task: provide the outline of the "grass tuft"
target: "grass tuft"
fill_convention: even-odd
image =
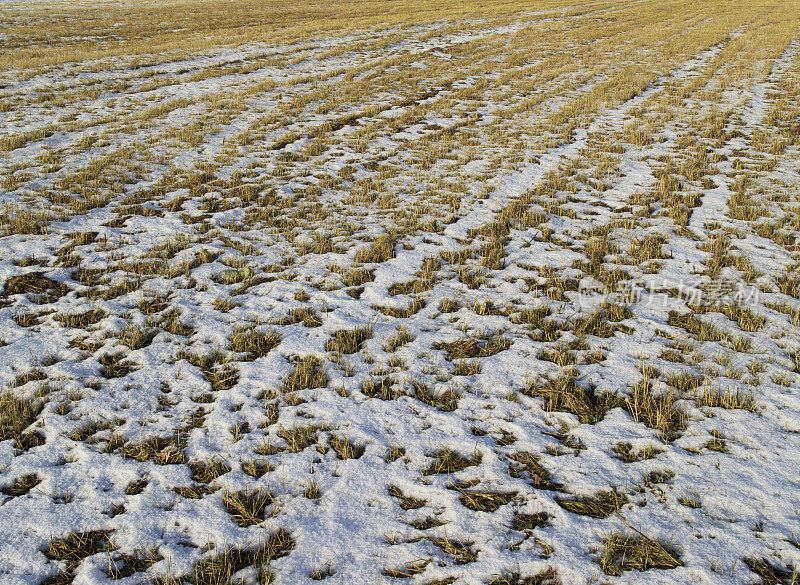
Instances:
[[[191,471],[193,480],[200,483],[209,483],[231,471],[231,467],[221,459],[216,458],[206,461],[194,461],[189,463],[189,467]]]
[[[360,249],[356,254],[355,261],[361,263],[383,263],[390,259],[395,257],[395,249],[397,242],[395,236],[386,234],[377,238],[369,247]]]
[[[19,439],[25,429],[35,422],[44,406],[30,399],[22,399],[17,397],[9,391],[5,391],[0,394],[0,440],[15,439]]]
[[[68,570],[74,570],[85,558],[98,553],[115,550],[109,538],[114,530],[94,530],[96,531],[71,532],[65,537],[52,539],[43,552],[46,557],[50,559],[66,561]]]
[[[650,569],[673,569],[683,565],[676,552],[669,547],[657,541],[641,535],[626,535],[617,533],[611,535],[606,539],[604,551],[599,561],[603,572],[611,576],[618,576],[627,570],[644,571]]]
[[[540,457],[528,452],[521,451],[510,455],[510,459],[514,462],[509,466],[509,475],[515,478],[526,477],[531,482],[532,488],[555,491],[562,491],[564,485],[551,481],[551,472],[544,467],[539,462]]]
[[[482,455],[478,452],[474,453],[472,457],[465,457],[450,449],[443,449],[427,456],[436,459],[424,470],[424,475],[449,474],[455,473],[469,467],[479,465],[482,459]]]
[[[754,413],[758,412],[753,395],[749,393],[737,390],[735,391],[721,391],[718,389],[707,389],[698,397],[697,402],[698,406],[703,407],[721,408],[731,410],[739,409],[749,411]]]
[[[0,493],[14,497],[24,495],[39,484],[42,480],[36,473],[31,473],[15,478],[10,485],[0,489]]]
[[[248,360],[253,360],[265,356],[281,342],[281,335],[276,331],[262,331],[246,326],[236,326],[230,339],[230,347],[232,351],[246,354]]]
[[[262,576],[269,574],[268,568],[271,561],[281,558],[289,554],[295,548],[295,542],[290,533],[284,529],[279,529],[270,534],[256,549],[232,548],[201,561],[195,565],[193,573],[189,575],[184,579],[177,579],[174,583],[180,583],[187,580],[195,585],[228,585],[235,573],[247,567],[256,567]],[[271,576],[269,581],[263,581],[267,583],[272,583]]]
[[[514,572],[507,573],[494,577],[489,583],[489,585],[562,585],[555,568],[549,567],[548,568],[534,575],[523,577],[518,573]]]
[[[295,426],[291,428],[282,428],[278,430],[277,435],[287,441],[290,452],[300,452],[316,444],[318,439],[317,434],[321,427],[313,425]]]
[[[499,336],[486,339],[468,337],[462,338],[450,343],[437,343],[433,345],[433,349],[444,349],[447,359],[451,361],[469,358],[475,358],[492,356],[511,347],[512,343],[510,339]]]
[[[543,383],[532,384],[522,391],[526,395],[534,397],[541,397],[544,401],[544,410],[548,412],[557,411],[569,412],[577,416],[581,423],[594,424],[602,420],[609,409],[620,405],[619,399],[613,395],[605,394],[598,397],[591,388],[584,388],[577,385],[575,377],[567,373],[557,378],[547,380]]]
[[[743,560],[750,570],[761,578],[763,585],[793,585],[797,582],[798,572],[796,569],[792,571],[791,567],[787,570],[779,567],[771,563],[766,559],[757,559],[752,557],[748,557]]]
[[[576,514],[601,519],[606,518],[620,509],[628,502],[628,497],[615,491],[603,491],[591,496],[568,499],[556,498],[556,502],[563,508]]]
[[[313,389],[326,387],[328,383],[327,375],[324,369],[322,360],[314,356],[307,356],[296,362],[294,370],[290,373],[283,385],[283,392],[290,393],[305,389]]]
[[[263,522],[265,518],[265,511],[267,507],[275,503],[274,495],[268,491],[263,489],[257,489],[253,490],[246,490],[234,492],[226,491],[222,494],[222,499],[225,509],[237,523],[241,527],[249,527]],[[277,512],[274,510],[271,516]]]
[[[500,507],[509,503],[517,496],[517,492],[502,492],[487,490],[475,490],[456,488],[461,495],[459,499],[462,505],[471,510],[491,513],[497,511]]]
[[[357,444],[350,440],[333,435],[329,438],[328,443],[334,451],[339,459],[358,459],[365,453],[365,446]]]
[[[520,531],[529,531],[540,527],[547,526],[550,522],[552,516],[545,512],[541,512],[530,514],[523,513],[516,511],[512,521],[512,529]]]
[[[12,277],[7,280],[4,287],[2,295],[3,298],[20,294],[30,294],[34,296],[51,302],[66,295],[70,290],[64,283],[56,281],[44,276],[39,271],[25,274]]]
[[[372,337],[372,327],[358,327],[352,330],[341,330],[335,331],[325,345],[325,350],[343,354],[352,354],[360,351],[365,341]]]

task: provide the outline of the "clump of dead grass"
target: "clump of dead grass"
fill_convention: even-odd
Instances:
[[[479,553],[473,548],[474,542],[456,537],[429,537],[425,538],[432,544],[440,549],[444,554],[453,558],[453,562],[457,565],[468,564],[476,561]]]
[[[523,577],[520,573],[514,572],[507,573],[494,577],[489,583],[489,585],[562,585],[555,568],[549,566],[548,568],[533,575]]]
[[[576,514],[600,519],[605,518],[618,511],[624,505],[628,502],[628,498],[623,494],[613,491],[602,491],[592,496],[587,496],[575,498],[556,498],[556,502],[563,508]]]
[[[265,356],[280,343],[281,335],[276,331],[263,331],[247,326],[236,326],[229,340],[231,350],[238,353],[242,353],[246,354],[248,360],[253,360]]]
[[[283,385],[283,392],[290,393],[305,389],[325,388],[329,381],[321,360],[315,356],[307,356],[296,361],[294,370],[289,375]]]
[[[531,514],[528,514],[516,511],[512,522],[512,527],[514,530],[525,531],[529,531],[539,527],[545,526],[549,524],[552,517],[551,515],[545,512],[539,512]]]
[[[557,411],[568,412],[577,416],[581,423],[594,424],[602,420],[609,409],[620,405],[620,400],[616,396],[608,394],[597,396],[591,388],[584,388],[578,385],[575,376],[567,373],[553,379],[548,379],[541,383],[533,384],[522,390],[523,394],[534,397],[539,397],[544,400],[543,409],[548,412]]]
[[[329,438],[328,443],[334,451],[339,459],[358,459],[365,453],[365,446],[357,444],[351,440],[334,435]]]
[[[355,261],[361,263],[383,263],[395,256],[395,249],[397,242],[395,235],[384,234],[376,239],[369,247],[360,249],[356,254]]]
[[[651,445],[647,445],[647,446],[636,451],[631,443],[623,442],[614,446],[613,450],[619,459],[627,463],[635,462],[654,458],[663,451],[656,448]]]
[[[74,570],[85,558],[98,553],[112,551],[114,547],[109,538],[114,530],[92,530],[94,531],[71,532],[66,536],[51,540],[44,551],[45,556],[51,559],[65,561],[69,570]]]
[[[219,458],[216,458],[204,461],[193,461],[188,464],[191,471],[193,480],[200,483],[210,483],[223,475],[231,471],[231,467],[226,462]]]
[[[708,388],[697,399],[698,406],[720,408],[731,410],[739,409],[749,411],[754,413],[758,411],[752,394],[740,390],[730,391],[724,391],[717,388]]]
[[[154,437],[138,442],[133,442],[122,445],[122,456],[142,462],[147,461],[152,461],[159,465],[163,465],[185,463],[186,460],[183,452],[184,442],[183,438],[177,437]]]
[[[556,491],[563,491],[563,485],[559,483],[552,481],[552,475],[550,471],[541,465],[539,456],[529,452],[519,451],[508,456],[514,462],[509,465],[509,475],[514,478],[527,477],[533,487],[537,489]]]
[[[450,449],[445,448],[431,454],[429,456],[436,460],[424,470],[424,475],[449,474],[458,472],[469,467],[479,465],[482,459],[482,455],[478,452],[474,453],[471,457],[465,457]]]
[[[51,302],[66,295],[70,289],[63,283],[54,280],[44,276],[39,272],[34,272],[12,277],[7,280],[2,295],[3,298],[19,294],[30,294],[40,299],[47,300]]]
[[[650,569],[673,569],[683,565],[676,552],[669,546],[642,535],[627,535],[620,533],[613,533],[606,539],[605,548],[599,560],[600,565],[605,574],[612,576],[620,576],[623,572],[632,570],[643,571]]]
[[[54,319],[66,327],[84,329],[90,325],[98,323],[107,316],[107,312],[99,308],[80,313],[71,313],[55,315]]]
[[[743,560],[749,569],[760,577],[764,585],[792,585],[797,582],[798,569],[784,569],[777,566],[766,559],[759,559],[752,557],[747,557]]]
[[[629,396],[623,400],[622,406],[636,422],[642,422],[651,428],[660,432],[665,439],[672,440],[686,427],[687,414],[676,406],[677,395],[671,392],[661,393],[655,393],[653,382],[649,378],[645,378],[633,387]]]
[[[331,336],[325,345],[325,350],[343,354],[352,354],[358,352],[362,347],[365,341],[372,337],[372,327],[363,326],[350,330],[340,330],[333,332]]]
[[[388,491],[389,495],[400,500],[400,505],[401,509],[406,510],[417,509],[425,506],[427,502],[426,500],[405,494],[403,492],[398,486],[394,485],[390,486]]]
[[[322,427],[312,424],[301,426],[294,426],[290,428],[282,428],[278,430],[277,435],[287,441],[290,452],[299,452],[316,444],[318,439],[318,431],[322,430]]]
[[[260,523],[264,521],[266,508],[274,504],[276,500],[273,494],[267,490],[263,489],[254,489],[254,490],[230,491],[225,491],[222,496],[222,499],[225,509],[240,527],[249,527]],[[277,513],[274,509],[271,515]]]
[[[295,542],[290,533],[283,528],[273,532],[255,549],[239,548],[231,548],[197,563],[192,573],[186,576],[194,585],[227,585],[235,573],[247,567],[256,567],[260,574],[259,580],[264,583],[271,583],[273,578],[269,570],[269,565],[271,561],[288,555],[295,548]],[[186,579],[175,579],[176,584]]]
[[[461,495],[459,499],[462,505],[471,510],[489,513],[497,511],[500,507],[509,503],[517,496],[517,492],[511,492],[488,490],[481,490],[460,488],[456,486],[455,488]]]
[[[457,409],[460,393],[456,390],[452,388],[448,388],[439,392],[436,392],[430,388],[420,379],[413,379],[411,383],[414,390],[414,394],[416,398],[428,406],[435,408],[444,412],[452,412]]]
[[[0,392],[0,440],[13,439],[19,438],[25,429],[35,422],[43,408],[43,405],[31,399],[23,399],[17,397],[9,391]]]
[[[42,480],[36,473],[29,473],[14,479],[11,484],[1,489],[0,488],[0,493],[14,497],[24,495],[39,484]]]
[[[488,357],[510,348],[512,344],[511,340],[505,337],[499,336],[486,338],[466,337],[449,343],[439,342],[433,345],[433,349],[444,349],[447,359],[450,361],[468,358]]]
[[[282,324],[294,324],[302,322],[307,327],[313,328],[321,326],[323,323],[321,318],[320,318],[312,307],[299,307],[289,312],[287,317],[283,320]]]

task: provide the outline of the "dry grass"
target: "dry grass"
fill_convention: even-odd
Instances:
[[[69,292],[69,288],[62,282],[58,282],[44,276],[39,272],[33,272],[9,278],[5,283],[2,296],[7,297],[20,294],[28,294],[47,299],[52,301],[65,295]]]
[[[31,473],[15,478],[10,485],[0,489],[0,492],[9,496],[19,496],[27,494],[32,489],[36,487],[42,480],[37,474]]]
[[[515,530],[524,531],[529,531],[539,527],[545,526],[549,524],[552,516],[545,512],[540,512],[532,514],[528,514],[519,512],[515,512],[511,527]]]
[[[650,445],[635,451],[632,444],[623,442],[618,444],[613,447],[614,452],[623,462],[630,463],[654,458],[658,455],[664,451],[660,450]]]
[[[517,496],[517,492],[506,492],[486,490],[479,490],[456,488],[461,495],[459,499],[462,505],[471,510],[490,513],[497,511],[500,507],[509,503]]]
[[[301,307],[291,311],[288,317],[283,322],[283,324],[303,323],[307,327],[318,327],[322,325],[322,321],[312,307]]]
[[[542,383],[533,384],[522,390],[524,394],[535,397],[541,397],[544,402],[543,406],[546,411],[559,411],[573,413],[583,423],[594,424],[602,420],[609,409],[620,405],[620,400],[615,396],[604,394],[598,397],[592,389],[582,388],[576,382],[575,376],[563,375],[559,378],[546,380]]]
[[[737,409],[746,410],[752,412],[758,412],[753,395],[749,393],[739,390],[731,391],[725,391],[715,388],[705,390],[698,398],[697,401],[698,406],[720,408],[732,410]]]
[[[18,439],[22,434],[37,418],[42,409],[43,405],[37,403],[32,400],[27,400],[18,398],[9,391],[5,391],[0,394],[0,440],[13,439]]]
[[[404,456],[406,451],[404,447],[396,445],[390,445],[387,451],[385,459],[386,463],[391,463],[400,459]]]
[[[428,455],[436,460],[424,470],[424,475],[449,474],[455,473],[469,467],[479,465],[482,459],[481,453],[476,453],[471,457],[465,457],[450,449],[443,449]]]
[[[623,494],[613,491],[602,491],[593,496],[589,496],[570,499],[557,498],[556,501],[561,507],[573,513],[594,518],[606,518],[619,510],[628,502],[628,498]]]
[[[318,431],[322,428],[314,425],[307,425],[303,426],[295,426],[291,428],[281,428],[276,434],[288,442],[290,452],[300,452],[316,444],[318,439]]]
[[[133,459],[141,462],[148,461],[152,461],[160,465],[165,465],[185,463],[186,459],[182,450],[183,446],[183,441],[177,437],[164,438],[154,437],[140,442],[132,442],[125,444],[122,448],[121,452],[124,457]]]
[[[327,442],[334,451],[339,459],[358,459],[365,453],[365,446],[357,444],[350,440],[336,436],[332,436]]]
[[[330,338],[325,345],[325,350],[343,354],[352,354],[360,351],[365,341],[372,337],[372,327],[358,327],[351,330],[341,330],[333,332]]]
[[[403,493],[399,487],[393,485],[389,487],[388,494],[400,500],[400,507],[404,510],[418,509],[426,505],[427,501],[422,499],[411,496]]]
[[[565,554],[537,537],[567,529],[583,539],[625,506],[632,515],[662,513],[673,490],[683,507],[701,508],[699,497],[686,493],[686,472],[736,460],[738,431],[727,437],[705,423],[729,432],[719,408],[759,412],[765,426],[777,392],[789,395],[800,361],[793,335],[798,324],[798,198],[786,176],[800,137],[795,45],[800,13],[786,0],[681,2],[598,0],[586,6],[565,0],[356,2],[287,3],[241,0],[234,11],[222,0],[100,6],[78,3],[8,4],[2,12],[0,183],[6,202],[0,213],[6,263],[0,309],[8,324],[0,344],[14,362],[0,396],[0,440],[14,441],[1,491],[14,507],[39,501],[75,505],[108,474],[94,469],[67,493],[45,494],[38,483],[54,479],[28,465],[63,443],[139,469],[117,486],[119,498],[95,527],[117,527],[134,509],[169,512],[180,524],[187,510],[229,514],[232,530],[263,535],[265,542],[186,542],[179,576],[144,549],[113,549],[109,531],[71,532],[45,549],[68,569],[46,582],[69,583],[98,568],[110,578],[213,585],[242,581],[348,580],[351,568],[314,556],[321,543],[298,533],[297,562],[269,564],[296,548],[289,530],[270,532],[284,510],[290,522],[345,497],[376,511],[362,531],[343,525],[350,546],[368,550],[376,521],[401,560],[370,565],[371,575],[443,585],[464,577],[454,566],[524,551],[537,565],[495,564],[476,578],[492,584],[554,585]],[[609,536],[599,564],[608,575],[681,565],[675,552],[628,526],[636,534]],[[611,490],[577,498],[566,479],[607,472],[591,463],[599,456],[617,458]],[[385,466],[390,497],[346,490],[367,465]],[[585,444],[606,417],[633,430],[602,445]],[[765,582],[787,582],[786,570],[754,555],[745,562]],[[754,298],[719,301],[714,290],[741,282],[754,287]],[[453,534],[455,513],[501,529]],[[701,282],[689,292],[668,287],[673,277]],[[553,502],[571,513],[525,512]],[[585,283],[604,289],[586,305]],[[652,359],[635,380],[634,359]],[[71,470],[85,460],[60,452]],[[538,507],[525,491],[546,490]],[[699,446],[686,448],[676,439],[684,433]],[[188,461],[212,447],[215,458]],[[179,483],[160,486],[161,471]],[[630,355],[646,342],[647,357]]]
[[[432,560],[433,559],[420,559],[422,560],[411,562],[399,567],[385,569],[382,571],[382,575],[396,579],[407,578],[411,578],[424,572]]]
[[[488,585],[562,585],[555,568],[549,567],[548,568],[533,575],[524,577],[517,573],[507,573],[492,579]]]
[[[377,398],[383,400],[394,400],[405,395],[397,383],[387,376],[378,380],[370,379],[365,380],[360,390],[362,394],[370,398]]]
[[[275,503],[275,498],[273,494],[266,490],[262,489],[248,490],[235,492],[225,491],[222,496],[223,504],[226,510],[240,527],[249,527],[263,522],[265,518],[265,509]],[[277,510],[273,510],[270,515],[274,515]]]
[[[129,349],[134,350],[142,349],[150,345],[158,333],[158,329],[151,329],[134,326],[128,326],[121,332],[119,337],[120,343],[127,346]]]
[[[72,570],[78,566],[84,558],[98,553],[110,551],[114,549],[109,537],[114,530],[98,530],[94,531],[70,532],[67,536],[51,540],[44,551],[45,557],[66,562],[68,570]]]
[[[773,564],[766,559],[760,559],[748,557],[743,560],[749,569],[760,577],[764,585],[791,585],[797,581],[798,571],[789,567],[788,571]]]
[[[629,396],[624,400],[623,407],[635,421],[642,422],[651,428],[659,432],[665,439],[670,440],[676,438],[682,430],[686,428],[686,414],[675,404],[677,396],[670,393],[657,393],[652,382],[648,377],[633,387]]]
[[[434,344],[434,349],[444,349],[448,360],[452,361],[462,359],[469,358],[488,357],[496,354],[511,347],[511,341],[507,338],[499,336],[494,336],[487,338],[462,338],[450,343],[442,343]]]
[[[244,326],[236,326],[229,340],[231,350],[238,353],[246,353],[247,359],[252,360],[265,356],[280,343],[281,337],[280,333],[276,331],[263,331]]]
[[[409,343],[414,340],[414,336],[409,331],[406,327],[399,327],[396,333],[388,340],[384,346],[385,351],[391,353],[395,351],[400,347]]]
[[[683,565],[676,552],[669,547],[654,540],[641,535],[627,535],[616,533],[611,535],[606,539],[605,548],[599,562],[605,574],[617,577],[627,570],[644,571],[650,569],[673,569]]]
[[[459,392],[451,388],[436,392],[423,383],[421,380],[414,379],[411,384],[414,389],[414,396],[419,400],[428,406],[432,407],[444,412],[454,412],[458,407],[458,400],[460,396]]]
[[[61,314],[54,316],[54,319],[62,323],[65,327],[85,329],[90,325],[97,323],[106,317],[107,313],[101,309],[94,309],[82,313],[68,314]]]
[[[216,554],[198,563],[190,574],[186,576],[195,585],[227,585],[231,580],[233,574],[247,567],[256,567],[263,577],[269,573],[268,567],[271,561],[288,555],[295,548],[295,542],[290,533],[282,528],[270,533],[255,549],[239,548],[231,548],[224,552]]]
[[[125,490],[126,495],[136,495],[141,494],[149,483],[145,477],[141,479],[130,482]]]
[[[126,376],[136,369],[136,365],[125,360],[125,356],[121,353],[109,354],[102,355],[98,360],[102,367],[100,371],[101,375],[107,378],[118,378]]]
[[[383,235],[378,238],[367,248],[363,248],[356,253],[355,262],[368,263],[381,263],[395,257],[396,238],[391,235]]]
[[[456,565],[461,565],[476,562],[478,555],[477,551],[473,547],[474,542],[469,540],[464,540],[452,537],[426,537],[429,542],[440,549],[445,555],[451,558]]]
[[[192,479],[200,483],[209,483],[217,479],[231,470],[231,466],[221,459],[217,458],[205,461],[196,461],[188,463],[192,475]]]
[[[328,383],[328,378],[322,360],[314,356],[308,356],[297,361],[294,369],[289,375],[283,385],[283,391],[286,393],[296,392],[305,389],[313,389],[326,387]]]
[[[528,452],[520,451],[509,456],[514,461],[509,468],[509,475],[512,477],[527,477],[531,483],[532,487],[545,490],[560,491],[563,489],[563,485],[551,480],[552,473],[539,463],[540,457]]]

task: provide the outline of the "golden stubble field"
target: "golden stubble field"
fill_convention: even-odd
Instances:
[[[529,585],[633,583],[795,584],[800,557],[800,4],[787,1],[295,2],[0,3],[0,582],[19,585],[338,583]]]

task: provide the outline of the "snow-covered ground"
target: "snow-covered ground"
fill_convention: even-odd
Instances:
[[[262,583],[424,584],[795,583],[800,563],[800,32],[795,8],[780,7],[731,16],[702,1],[652,23],[627,4],[526,14],[508,22],[485,20],[334,34],[283,45],[255,44],[199,54],[78,62],[34,72],[5,71],[0,92],[0,225],[0,582],[9,584]]]

